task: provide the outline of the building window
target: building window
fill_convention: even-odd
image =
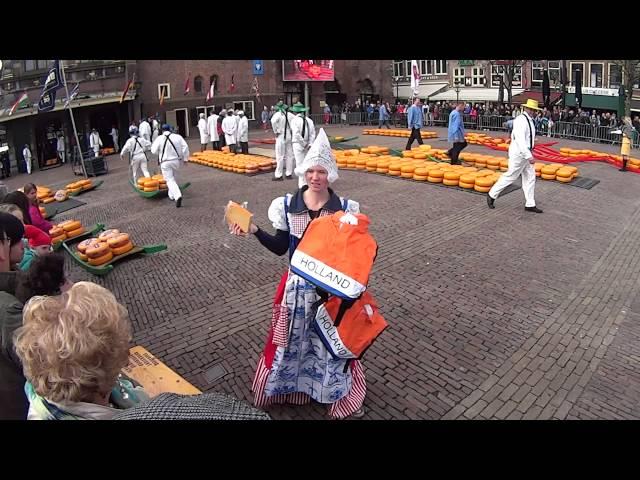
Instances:
[[[532,85],[540,87],[542,86],[543,78],[543,74],[545,67],[545,61],[532,61],[532,74],[531,72]]]
[[[473,67],[472,70],[472,86],[477,87],[483,87],[485,84],[486,79],[485,76],[484,68],[478,67]]]
[[[609,64],[609,88],[613,88],[618,89],[622,83],[622,70],[620,65],[614,64]]]
[[[49,66],[50,60],[37,60],[37,68],[40,69],[45,69],[49,68]]]
[[[430,74],[431,68],[430,61],[426,60],[420,60],[419,63],[421,71],[421,75],[426,75]]]
[[[438,75],[446,75],[447,73],[447,61],[445,60],[435,60],[435,74]]]
[[[32,71],[36,69],[36,61],[34,60],[25,60],[25,71]]]
[[[575,80],[577,76],[580,76],[582,81],[582,85],[585,86],[584,79],[584,74],[585,66],[584,62],[570,62],[570,84],[575,86]]]
[[[196,76],[194,79],[194,91],[197,93],[201,93],[202,91],[202,80],[203,80],[201,76]]]
[[[531,76],[532,80],[532,85],[535,86],[541,87],[543,79],[543,73],[546,65],[548,62],[548,72],[549,76],[550,86],[560,83],[560,61],[532,61],[532,72]]]
[[[454,84],[458,83],[459,84],[464,84],[465,70],[464,68],[454,68],[453,75]]]
[[[249,120],[255,120],[254,111],[254,101],[241,101],[239,102],[234,102],[234,110],[243,110],[245,117]]]
[[[561,68],[559,60],[553,61],[550,60],[548,63],[548,71],[549,75],[550,85],[558,85],[560,82],[560,76]]]
[[[590,63],[590,86],[594,88],[603,88],[603,79],[604,63]]]
[[[494,87],[500,87],[500,82],[501,78],[503,78],[505,66],[503,65],[492,65],[491,68],[491,86]]]
[[[508,65],[491,65],[491,87],[500,87],[500,79],[503,78],[506,88],[506,79],[504,79],[504,75],[509,67]],[[512,87],[521,87],[522,83],[522,65],[515,65],[513,68]]]
[[[158,84],[158,99],[164,97],[165,100],[171,98],[171,91],[170,84],[168,83],[161,83],[163,84]]]
[[[394,77],[404,77],[405,75],[405,61],[403,60],[394,60],[393,65],[393,71]]]

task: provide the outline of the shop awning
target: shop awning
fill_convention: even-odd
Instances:
[[[419,98],[424,99],[428,98],[431,99],[434,94],[447,87],[449,83],[431,83],[427,84],[423,84],[419,85]],[[400,85],[398,88],[398,98],[405,99],[413,98],[413,93],[410,85]]]
[[[90,96],[87,98],[76,98],[71,103],[71,107],[75,108],[119,102],[123,92],[107,92],[98,96]],[[12,116],[8,116],[11,106],[0,111],[0,123],[18,119],[38,114],[37,104],[35,106],[16,111]],[[60,97],[56,102],[55,108],[51,112],[59,111],[64,109],[65,99]],[[125,101],[132,101],[135,97],[135,91],[130,91],[125,98]]]
[[[430,100],[437,101],[456,101],[457,98],[462,101],[481,101],[498,102],[499,90],[498,88],[472,88],[460,88],[458,95],[455,89],[450,89],[430,97]],[[512,91],[512,98],[524,91],[523,89],[518,89],[514,88]],[[505,90],[504,101],[507,102],[507,96]]]
[[[583,94],[581,107],[584,109],[589,109],[610,110],[619,112],[624,110],[624,100],[622,97],[614,96],[592,95],[585,95]],[[567,93],[565,96],[565,104],[570,107],[576,106],[575,98],[575,94]]]

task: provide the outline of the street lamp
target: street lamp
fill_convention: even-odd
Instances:
[[[454,88],[456,92],[456,103],[460,102],[459,101],[459,93],[461,88],[460,87],[460,81],[456,79],[454,82]]]

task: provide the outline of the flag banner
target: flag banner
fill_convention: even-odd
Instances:
[[[211,84],[207,94],[206,99],[207,102],[214,98],[215,90],[215,82],[214,80]]]
[[[234,75],[235,74],[232,74],[230,87],[229,89],[229,93],[231,93],[235,90]]]
[[[188,95],[190,92],[190,71],[189,73],[185,83],[184,90],[184,95]]]
[[[134,87],[135,81],[135,72],[132,77],[131,81],[127,82],[127,83],[123,92],[121,96],[120,101],[119,103],[123,103],[129,90]]]
[[[79,92],[79,83],[76,83],[70,94],[68,99],[66,99],[65,103],[63,108],[67,108],[69,106],[70,102],[74,100],[78,94]]]
[[[28,96],[25,91],[19,97],[12,107],[9,113],[9,115],[11,115],[19,108],[25,107],[29,105],[29,101]]]
[[[411,78],[411,86],[414,96],[418,96],[419,92],[420,74],[417,60],[412,60],[411,63],[412,67]]]
[[[38,111],[50,111],[55,108],[56,92],[62,85],[59,64],[59,60],[55,60],[53,66],[49,71],[45,79],[43,89],[38,104]]]

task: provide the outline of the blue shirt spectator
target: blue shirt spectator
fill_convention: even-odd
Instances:
[[[454,109],[449,116],[448,137],[449,142],[455,143],[458,142],[465,142],[464,136],[465,135],[462,114],[458,109]]]
[[[386,106],[383,104],[381,104],[379,111],[379,117],[381,121],[388,120],[389,120],[389,114],[386,109]]]
[[[413,104],[408,111],[408,127],[414,129],[412,128],[417,128],[417,129],[421,128],[424,122],[424,117],[422,108],[418,105]]]

